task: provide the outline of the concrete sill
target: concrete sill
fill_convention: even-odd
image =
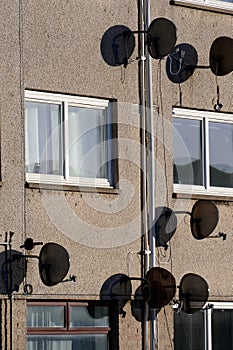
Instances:
[[[26,188],[42,190],[51,190],[60,191],[79,192],[99,193],[108,194],[119,194],[119,189],[112,188],[90,187],[79,186],[67,185],[48,184],[42,183],[38,183],[26,182],[25,185]]]
[[[201,10],[208,11],[225,14],[228,15],[233,15],[233,9],[230,3],[230,7],[229,5],[225,5],[225,8],[218,4],[202,4],[197,1],[198,2],[193,2],[182,0],[170,0],[170,5],[174,5],[192,8]],[[223,4],[224,6],[224,1]]]
[[[176,193],[173,193],[172,197],[178,199],[191,199],[198,200],[202,199],[205,200],[209,200],[225,202],[233,202],[233,197],[229,196],[212,195],[198,194],[177,193]]]

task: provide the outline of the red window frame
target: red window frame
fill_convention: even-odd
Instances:
[[[70,328],[70,306],[87,306],[92,303],[99,306],[110,306],[107,304],[100,304],[92,301],[88,302],[61,301],[61,302],[57,301],[55,302],[51,301],[47,302],[41,301],[43,302],[37,301],[31,301],[27,302],[27,306],[64,306],[64,327],[27,327],[27,335],[56,335],[61,334],[59,335],[78,334],[107,334],[111,331],[111,327],[74,327]]]

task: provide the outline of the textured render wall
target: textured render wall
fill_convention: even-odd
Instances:
[[[130,65],[123,83],[121,67],[108,67],[100,54],[100,41],[105,31],[112,25],[121,24],[137,26],[136,5],[122,5],[117,8],[113,2],[98,2],[58,1],[2,1],[0,5],[0,65],[1,107],[0,111],[1,125],[1,164],[2,186],[0,190],[0,202],[1,212],[0,227],[3,241],[5,231],[14,231],[13,242],[13,250],[21,251],[19,247],[24,241],[25,237],[31,237],[36,241],[54,241],[64,245],[70,254],[71,262],[70,273],[77,275],[77,283],[62,284],[52,289],[43,286],[39,278],[37,263],[34,259],[29,259],[27,281],[33,285],[34,291],[31,297],[59,298],[98,299],[101,286],[110,275],[120,272],[135,275],[140,275],[140,266],[136,252],[140,250],[140,229],[139,166],[138,159],[130,156],[129,144],[122,143],[119,148],[121,153],[125,158],[119,165],[120,176],[131,183],[130,193],[123,191],[118,194],[100,195],[93,193],[81,193],[44,191],[24,189],[24,88],[116,99],[123,104],[119,107],[123,128],[118,130],[122,139],[131,140],[138,146],[139,122],[138,113],[123,112],[132,108],[130,103],[137,103],[138,98],[137,87],[137,65]],[[51,198],[60,203],[66,203],[71,214],[81,217],[84,223],[89,223],[88,229],[83,233],[84,241],[82,245],[63,233],[64,225],[69,224],[69,217],[63,224],[63,228],[57,227],[48,206],[51,202]],[[25,349],[25,302],[14,298],[13,305],[13,349]],[[9,303],[2,306],[2,344],[9,348]],[[114,215],[101,213],[93,205],[100,203],[105,211],[113,206],[118,213]],[[101,240],[90,242],[93,230],[98,234],[97,227],[102,227]],[[131,348],[135,348],[134,343],[140,343],[140,336],[132,338]],[[134,127],[130,130],[128,113],[130,113]],[[130,223],[135,219],[139,220],[137,226]],[[33,253],[39,254],[40,247],[36,247]],[[19,294],[24,291],[21,284]],[[113,226],[116,232],[110,232]],[[128,324],[135,321],[127,320]],[[75,230],[79,231],[77,224]]]
[[[22,112],[23,94],[20,81],[21,72],[20,65],[20,53],[19,46],[20,38],[19,15],[19,5],[18,1],[1,1],[0,6],[0,113],[1,135],[1,178],[2,182],[0,190],[0,209],[1,213],[0,224],[0,243],[2,244],[5,239],[5,233],[11,231],[15,233],[13,237],[13,249],[19,251],[19,246],[23,243],[24,237],[24,208],[24,178],[23,165],[24,161],[23,140],[23,121],[24,117]],[[23,302],[13,300],[13,335],[14,333],[13,346],[14,349],[25,349],[25,306]],[[1,349],[10,349],[10,310],[9,301],[2,295],[1,304]],[[5,290],[2,272],[4,257],[4,247],[0,245],[1,272],[0,283],[1,294]]]
[[[173,267],[179,280],[182,274],[191,270],[201,274],[208,279],[212,296],[232,298],[232,271],[228,262],[232,255],[232,237],[230,229],[232,218],[232,203],[216,198],[216,204],[219,210],[219,222],[213,234],[217,234],[220,230],[228,234],[227,240],[223,242],[221,240],[207,239],[203,241],[197,241],[191,236],[188,217],[178,217],[179,226],[175,235],[172,240],[173,256]],[[171,114],[172,106],[179,106],[179,85],[172,82],[167,78],[165,64],[167,59],[163,59],[161,63],[161,84],[157,84],[156,77],[158,73],[158,62],[153,61],[154,104],[159,106],[159,114],[155,115],[155,129],[156,141],[162,148],[156,151],[157,166],[156,170],[163,180],[157,181],[156,188],[157,205],[166,205],[176,210],[183,209],[191,210],[195,201],[188,199],[172,199],[172,162]],[[164,8],[158,3],[152,7],[151,18],[164,17],[170,19],[176,24],[178,37],[177,43],[188,43],[194,46],[198,53],[198,65],[209,65],[209,51],[212,43],[217,37],[226,36],[233,38],[232,17],[233,16],[175,6]],[[204,109],[214,111],[213,106],[216,102],[216,76],[208,69],[197,69],[188,80],[180,84],[183,97],[183,107]],[[220,89],[220,99],[223,104],[222,111],[233,112],[233,75],[231,73],[225,76],[217,78]],[[165,130],[163,135],[162,128],[163,124]]]
[[[107,278],[116,273],[123,273],[134,276],[140,276],[140,258],[137,253],[141,249],[140,168],[139,147],[140,123],[138,111],[138,69],[137,62],[131,65],[125,70],[121,67],[111,67],[105,63],[100,51],[101,40],[106,30],[115,25],[126,25],[133,30],[137,29],[137,4],[132,2],[121,4],[111,1],[69,1],[57,0],[40,2],[30,0],[24,2],[22,30],[23,37],[24,83],[25,88],[45,91],[105,98],[117,99],[118,145],[119,160],[118,164],[119,188],[118,194],[100,194],[93,192],[78,192],[26,189],[26,235],[38,241],[54,241],[64,246],[70,254],[71,265],[69,273],[77,276],[77,283],[64,283],[51,288],[44,286],[40,280],[36,261],[30,259],[28,267],[27,282],[32,284],[33,292],[30,298],[74,299],[78,300],[99,299],[100,290]],[[129,306],[125,320],[120,318],[120,346],[123,350],[140,348],[141,341],[140,324],[132,318]],[[32,253],[38,254],[41,247],[36,247]],[[137,57],[137,43],[132,57]]]
[[[130,2],[118,4],[112,1],[87,1],[83,2],[77,1],[43,1],[39,3],[32,0],[25,2],[24,11],[25,9],[24,23],[25,33],[24,37],[25,57],[25,83],[27,88],[34,88],[53,91],[58,91],[97,97],[115,98],[122,102],[137,102],[137,64],[129,66],[124,83],[121,83],[121,67],[111,67],[106,64],[101,56],[100,47],[101,40],[106,30],[115,25],[125,25],[135,30],[137,29],[137,3]]]
[[[0,43],[1,47],[0,54],[0,85],[1,93],[0,97],[1,143],[1,174],[2,186],[0,189],[0,202],[1,214],[0,225],[1,241],[4,241],[4,231],[14,231],[16,234],[14,238],[17,242],[21,242],[23,214],[23,181],[22,165],[24,160],[23,149],[23,137],[21,107],[20,70],[19,32],[19,21],[18,6],[17,2],[1,2],[0,7],[0,15],[1,19],[0,30]]]
[[[219,222],[212,235],[216,235],[220,232],[228,233],[226,241],[219,239],[206,239],[202,241],[197,241],[192,237],[189,224],[190,215],[177,215],[178,225],[174,236],[171,241],[171,250],[158,250],[158,265],[172,271],[178,286],[183,275],[190,272],[197,273],[207,280],[210,290],[210,300],[233,301],[233,285],[231,261],[232,257],[233,238],[231,230],[233,206],[232,202],[223,201],[216,197],[215,202],[219,211]],[[178,199],[172,198],[172,187],[173,179],[172,158],[171,117],[172,106],[180,106],[179,96],[179,85],[171,82],[168,78],[166,72],[166,58],[161,61],[161,71],[157,60],[152,62],[153,70],[153,97],[155,110],[159,110],[154,120],[156,141],[160,148],[156,150],[156,169],[157,175],[155,201],[157,206],[166,206],[176,211],[182,210],[190,212],[197,199]],[[177,28],[178,39],[176,44],[188,43],[195,47],[198,53],[198,65],[209,66],[209,51],[212,43],[217,37],[226,36],[233,38],[233,25],[232,15],[228,15],[177,6],[165,6],[163,1],[152,2],[151,20],[158,17],[165,17],[173,21]],[[180,85],[180,89],[182,93],[182,107],[205,109],[213,111],[213,107],[216,102],[216,77],[209,69],[196,69],[193,75],[186,81]],[[233,113],[233,73],[217,78],[220,89],[220,100],[223,105],[222,111]],[[158,327],[159,343],[159,349],[170,349],[169,340],[169,333],[173,339],[173,313],[168,305],[167,310],[167,318],[169,322],[169,329],[165,321],[163,309],[159,315],[160,322]],[[161,76],[161,84],[158,83],[157,76]]]
[[[131,275],[140,275],[140,265],[137,253],[140,249],[140,233],[139,162],[137,157],[139,116],[132,105],[138,103],[138,75],[137,63],[130,64],[125,71],[120,67],[110,67],[104,62],[99,49],[102,36],[107,29],[114,25],[125,25],[133,30],[137,29],[137,1],[118,4],[114,1],[97,1],[53,0],[47,1],[25,0],[21,2],[23,11],[19,17],[19,3],[15,1],[2,1],[0,5],[0,43],[1,107],[0,111],[1,125],[1,167],[3,184],[0,193],[1,216],[0,221],[1,234],[10,230],[15,231],[13,248],[18,250],[26,236],[45,243],[49,240],[59,242],[69,251],[71,259],[70,273],[77,275],[77,283],[61,284],[52,288],[44,287],[39,278],[37,263],[31,258],[28,267],[27,282],[32,284],[34,289],[32,297],[60,298],[67,297],[83,299],[96,298],[104,281],[112,274],[121,272]],[[118,99],[119,134],[121,139],[119,145],[119,179],[127,179],[126,186],[117,194],[81,193],[24,189],[24,166],[22,92],[24,87],[30,89]],[[228,234],[226,241],[207,239],[198,243],[191,235],[187,218],[180,217],[176,233],[172,240],[172,260],[169,251],[159,250],[158,255],[159,265],[172,271],[178,283],[185,273],[192,272],[202,275],[209,282],[211,298],[215,300],[232,300],[232,273],[229,262],[232,255],[232,237],[230,229],[232,218],[232,203],[216,202],[219,210],[220,220],[214,234],[222,231]],[[168,80],[165,70],[165,60],[161,60],[161,85],[157,85],[158,61],[153,61],[153,80],[154,106],[159,105],[159,113],[154,115],[156,142],[156,169],[159,180],[156,184],[156,206],[165,205],[173,209],[191,209],[195,201],[186,199],[172,199],[171,116],[172,105],[179,105],[179,87]],[[210,46],[216,37],[224,35],[232,37],[232,16],[167,5],[161,0],[152,3],[151,20],[157,17],[166,17],[174,22],[178,30],[178,43],[186,42],[194,46],[198,52],[200,65],[207,65]],[[210,71],[197,69],[189,80],[181,85],[183,107],[200,108],[212,110],[216,95],[215,77]],[[125,349],[140,349],[141,325],[130,317],[130,305],[126,305],[126,319],[120,319],[120,348]],[[170,349],[169,331],[172,337],[173,314],[169,305],[166,309],[169,329],[163,309],[159,315],[159,349]],[[25,302],[14,301],[14,317],[19,321],[14,324],[14,342],[19,349],[24,348]],[[232,113],[232,74],[218,78],[223,109]],[[74,216],[80,218],[88,226],[80,232],[79,226],[70,219]],[[59,205],[60,210],[69,209],[64,219],[54,207],[54,202]],[[72,232],[64,233],[72,221]],[[112,208],[118,212],[113,215],[106,213]],[[95,233],[96,241],[90,241],[91,233]],[[36,247],[32,253],[39,254],[40,248]],[[102,213],[95,209],[101,203]],[[132,58],[138,56],[136,47]],[[105,242],[105,234],[112,239]],[[73,233],[78,242],[73,240]]]

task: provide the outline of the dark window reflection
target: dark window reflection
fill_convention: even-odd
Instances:
[[[229,123],[225,123],[209,122],[209,128],[210,150],[210,185],[220,187],[233,187],[233,125]]]
[[[201,120],[196,120],[181,118],[173,118],[173,149],[174,171],[174,183],[178,184],[203,185],[203,178],[202,145],[202,124]]]

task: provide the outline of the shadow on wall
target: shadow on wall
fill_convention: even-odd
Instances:
[[[7,251],[0,253],[0,293],[3,294],[8,294],[11,292],[20,290],[19,289],[19,287],[26,275],[26,260],[23,254],[22,253],[15,250],[10,251]],[[9,272],[12,271],[12,273]]]

